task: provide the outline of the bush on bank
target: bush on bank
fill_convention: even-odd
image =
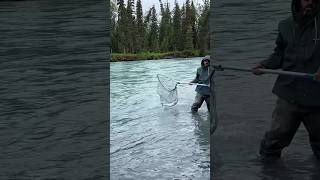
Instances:
[[[111,62],[126,61],[146,60],[166,59],[179,58],[197,57],[207,55],[204,53],[200,53],[200,51],[198,50],[186,50],[184,51],[179,51],[160,53],[162,52],[144,52],[136,54],[112,53],[111,56]]]

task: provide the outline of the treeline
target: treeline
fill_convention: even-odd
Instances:
[[[111,33],[112,53],[130,53],[153,52],[193,51],[198,50],[202,56],[209,50],[209,27],[208,23],[209,19],[209,12],[210,0],[205,0],[203,5],[196,7],[193,1],[188,0],[180,7],[176,1],[173,9],[171,10],[168,3],[164,4],[159,0],[160,4],[160,13],[159,16],[154,6],[149,9],[146,14],[143,14],[143,10],[141,0],[127,0],[126,4],[123,0],[111,0]]]

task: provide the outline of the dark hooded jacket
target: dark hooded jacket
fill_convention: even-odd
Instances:
[[[196,77],[193,81],[190,82],[194,83],[205,84],[209,84],[209,67],[205,68],[204,65],[204,60],[208,60],[210,63],[210,59],[208,58],[209,59],[203,58],[201,62],[201,68],[200,66],[197,70]],[[206,95],[206,96],[210,95],[210,88],[205,86],[197,86],[195,90],[197,92],[202,95]]]
[[[276,47],[273,54],[267,59],[261,62],[262,65],[270,69],[276,69],[281,68],[286,71],[291,71],[315,74],[320,66],[320,41],[319,33],[320,30],[319,5],[312,14],[312,16],[305,18],[300,15],[300,0],[292,0],[292,16],[280,22],[278,26],[278,36],[276,42]],[[320,83],[312,80],[290,76],[279,75],[273,88],[273,93],[289,102],[303,106],[315,106],[320,107]]]

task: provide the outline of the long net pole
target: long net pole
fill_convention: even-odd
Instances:
[[[267,69],[259,68],[258,70],[263,73],[270,74],[274,74],[283,75],[299,77],[313,79],[314,77],[314,75],[313,74],[297,72],[288,71],[278,70]],[[217,71],[230,70],[241,71],[248,72],[252,72],[252,69],[247,68],[233,67],[218,65],[213,65],[213,66]]]

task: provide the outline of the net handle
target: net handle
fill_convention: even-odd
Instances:
[[[183,82],[177,82],[177,84],[187,84],[192,85],[203,86],[210,87],[210,85],[206,84],[193,83]]]
[[[169,79],[176,83],[176,87],[178,83],[179,84],[186,84],[193,85],[202,86],[209,87],[211,86],[207,84],[195,83],[183,82],[175,81],[171,79]],[[161,80],[160,81],[160,76],[164,76],[163,75],[157,74],[157,78],[158,80],[163,86],[165,88],[169,91],[171,90],[167,89],[165,85],[164,86]]]
[[[305,78],[314,79],[314,74],[305,73],[297,72],[287,71],[279,70],[267,69],[261,68],[259,68],[257,69],[263,73],[271,74],[286,75],[290,76],[301,77]],[[222,71],[226,69],[227,70],[243,71],[246,72],[252,72],[253,70],[249,68],[231,67],[224,66],[220,65],[214,65],[212,66],[216,69],[214,70],[218,70]]]

